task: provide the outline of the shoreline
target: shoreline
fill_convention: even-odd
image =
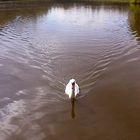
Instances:
[[[136,4],[128,1],[127,0],[122,2],[121,0],[114,0],[116,1],[110,0],[103,0],[99,1],[95,0],[69,0],[68,1],[62,0],[52,0],[54,1],[49,0],[35,1],[37,0],[33,0],[29,1],[0,1],[0,10],[6,9],[19,8],[36,8],[48,6],[50,4],[57,4],[70,3],[85,4],[97,4],[112,5],[125,5],[134,4],[134,5]],[[139,2],[138,5],[140,4]]]
[[[0,1],[0,10],[6,9],[17,8],[22,8],[20,9],[25,8],[31,8],[44,7],[50,5],[48,4],[52,4],[52,2],[48,1],[23,1],[25,2],[21,1]]]

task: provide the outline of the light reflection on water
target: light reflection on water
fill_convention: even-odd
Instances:
[[[133,11],[129,6],[103,5],[64,4],[58,5],[46,6],[46,8],[15,10],[4,10],[0,12],[0,101],[0,135],[3,140],[10,139],[24,139],[29,140],[58,139],[106,139],[110,140],[115,139],[139,139],[139,127],[135,124],[139,124],[139,90],[140,92],[139,83],[139,38],[139,8],[132,7]],[[64,94],[64,89],[67,82],[70,78],[75,78],[80,86],[82,95],[75,101],[69,101],[68,97]],[[84,133],[85,135],[80,135]]]

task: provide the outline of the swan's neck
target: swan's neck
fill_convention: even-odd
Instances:
[[[75,83],[72,83],[72,98],[75,98]]]

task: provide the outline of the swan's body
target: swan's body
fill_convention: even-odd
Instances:
[[[69,97],[70,98],[75,98],[79,93],[80,92],[79,87],[75,80],[76,79],[71,79],[67,85],[66,84],[65,92]]]

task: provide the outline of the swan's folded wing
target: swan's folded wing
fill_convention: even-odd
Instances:
[[[75,85],[75,95],[79,94],[80,90],[78,85],[76,83]]]
[[[65,93],[68,94],[72,94],[72,90],[70,84],[67,84],[65,89]]]

